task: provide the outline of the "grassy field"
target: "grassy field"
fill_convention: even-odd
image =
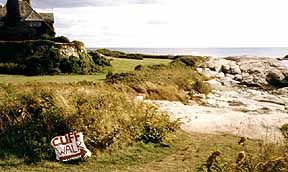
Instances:
[[[111,154],[107,151],[101,154],[101,156],[94,155],[86,162],[71,164],[66,164],[55,162],[44,161],[37,164],[26,165],[20,160],[16,158],[12,158],[4,161],[0,161],[0,171],[15,172],[27,171],[34,172],[53,172],[51,171],[74,172],[82,171],[85,172],[95,172],[93,171],[102,172],[149,172],[174,172],[197,171],[196,169],[201,163],[205,163],[211,152],[218,150],[222,152],[222,158],[226,160],[231,160],[235,161],[239,152],[244,148],[237,144],[240,138],[227,135],[213,135],[193,133],[191,134],[179,132],[175,139],[175,143],[169,147],[162,147],[158,145],[148,144],[137,144],[130,148],[125,150],[120,150]],[[247,150],[253,153],[260,151],[259,142],[255,141],[247,141],[245,150]]]
[[[17,83],[36,82],[56,82],[60,83],[75,82],[84,81],[82,80],[91,81],[97,81],[105,79],[105,77],[108,71],[105,73],[101,73],[93,75],[63,75],[47,76],[49,75],[43,76],[33,76],[11,75],[0,75],[0,83]],[[134,70],[135,66],[140,65],[164,64],[167,64],[171,61],[167,59],[147,59],[141,60],[123,59],[113,58],[111,62],[112,62],[113,68],[109,69],[114,73],[126,72]]]
[[[28,126],[30,132],[44,131],[45,125],[41,128],[41,122],[46,124],[44,120],[37,121],[41,114],[49,114],[45,116],[51,117],[51,112],[63,114],[68,116],[72,114],[81,116],[89,125],[80,123],[77,129],[81,126],[85,128],[91,124],[92,128],[97,128],[101,121],[108,120],[103,123],[109,127],[98,128],[103,129],[103,133],[109,135],[110,131],[114,127],[113,123],[123,115],[133,116],[135,114],[141,114],[141,111],[136,109],[128,113],[133,108],[130,97],[127,102],[125,97],[136,96],[126,90],[139,90],[145,92],[151,98],[173,97],[175,92],[180,88],[184,90],[198,90],[193,85],[194,77],[198,76],[199,82],[203,80],[193,69],[186,67],[175,65],[177,66],[164,67],[157,69],[151,69],[148,67],[140,71],[136,71],[131,75],[120,75],[112,77],[110,82],[99,82],[91,84],[86,82],[74,84],[74,82],[83,81],[100,81],[105,79],[106,73],[94,75],[75,75],[41,76],[30,77],[26,76],[0,75],[1,91],[2,108],[3,114],[11,118],[11,126],[15,122],[19,122],[17,115],[19,111],[14,111],[20,108],[28,114],[33,115],[36,121],[35,129]],[[218,157],[220,166],[230,163],[234,166],[240,151],[245,151],[247,157],[244,162],[250,165],[254,165],[260,162],[270,162],[274,157],[281,158],[285,152],[283,147],[276,145],[267,145],[260,141],[251,140],[247,140],[244,146],[238,144],[239,137],[228,135],[214,135],[194,133],[186,133],[178,130],[176,136],[171,136],[173,141],[170,145],[158,143],[159,144],[145,144],[139,141],[132,142],[128,147],[124,147],[112,149],[108,148],[98,152],[94,152],[93,156],[85,162],[64,163],[49,161],[43,161],[33,164],[27,164],[22,158],[16,157],[16,154],[0,156],[0,171],[15,172],[29,171],[30,172],[50,172],[54,171],[73,172],[112,172],[151,172],[184,172],[197,171],[197,167],[207,162],[207,158],[215,151],[220,151],[222,155]],[[109,69],[114,73],[118,73],[132,71],[138,65],[168,64],[170,60],[148,59],[141,60],[121,59],[112,59],[113,68]],[[41,89],[50,91],[46,93],[51,93],[51,99],[46,99],[50,94],[43,94],[44,97],[37,97],[36,93]],[[18,101],[19,97],[25,91],[32,93]],[[138,127],[138,121],[145,121],[147,116],[144,118],[136,118],[141,120],[135,120]],[[3,118],[3,126],[7,125],[7,118]],[[19,130],[16,131],[14,136],[19,136]],[[286,157],[284,165],[287,165],[288,157]],[[82,100],[88,101],[76,101],[80,96]],[[16,147],[18,148],[21,144],[17,141]],[[38,110],[40,115],[34,115]],[[59,104],[61,108],[54,108]],[[97,119],[99,122],[90,122]],[[147,110],[143,114],[149,114]],[[61,125],[61,131],[63,131],[63,125]],[[45,104],[46,101],[53,103]],[[120,144],[123,145],[123,140],[121,140]],[[202,86],[199,83],[194,85]],[[122,124],[126,127],[126,122]],[[43,137],[43,133],[38,137]],[[31,97],[31,101],[27,98]],[[88,137],[88,133],[84,136]],[[46,148],[44,152],[48,152]],[[111,119],[108,119],[110,114]],[[14,117],[16,121],[13,122]],[[25,149],[26,156],[27,150]]]

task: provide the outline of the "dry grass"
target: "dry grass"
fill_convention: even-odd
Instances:
[[[111,75],[107,77],[106,82],[115,85],[123,85],[128,90],[133,91],[139,94],[145,94],[149,99],[153,99],[179,101],[179,100],[184,102],[188,101],[187,92],[197,92],[207,94],[211,91],[209,85],[204,83],[207,78],[199,73],[193,68],[184,65],[182,64],[174,63],[169,65],[156,65],[145,67],[143,67],[139,70],[127,73],[123,73]]]
[[[56,171],[64,171],[62,172],[75,171],[91,172],[93,171],[104,172],[108,171],[127,172],[174,172],[197,171],[197,167],[206,162],[207,159],[212,152],[217,150],[222,152],[221,158],[224,160],[235,162],[238,156],[238,153],[243,150],[242,146],[237,144],[240,139],[241,138],[228,135],[215,135],[192,133],[190,134],[182,132],[178,132],[177,137],[174,138],[174,143],[168,147],[161,147],[151,144],[136,144],[132,147],[112,152],[106,151],[100,156],[93,155],[93,157],[86,162],[82,162],[77,164],[63,164],[61,163],[44,161],[33,165],[25,165],[18,159],[12,159],[0,162],[0,170],[9,172],[32,171],[45,171],[49,172]],[[246,148],[251,154],[260,155],[259,152],[263,151],[262,142],[251,140],[246,141]],[[274,145],[270,146],[274,151],[270,151],[270,155],[277,155],[279,151],[278,147]]]
[[[185,101],[187,92],[193,92],[209,93],[209,88],[201,82],[207,78],[194,71],[195,66],[189,67],[178,64],[171,65],[159,65],[147,67],[143,67],[139,70],[123,74],[113,75],[104,82],[99,82],[92,77],[90,81],[81,81],[83,76],[74,76],[80,79],[65,82],[66,78],[56,79],[51,75],[51,82],[45,82],[45,77],[37,79],[37,81],[28,83],[26,79],[17,78],[16,82],[5,81],[0,87],[0,105],[1,109],[0,124],[0,138],[12,136],[4,132],[15,127],[15,124],[24,124],[32,118],[38,120],[37,114],[49,120],[42,126],[43,119],[35,124],[41,124],[37,127],[28,128],[31,136],[36,132],[40,132],[36,138],[45,134],[49,122],[51,115],[61,116],[64,123],[61,127],[61,132],[57,130],[51,133],[58,135],[63,132],[78,129],[84,131],[87,145],[93,152],[93,156],[86,162],[76,162],[68,164],[44,160],[34,164],[26,164],[25,157],[12,151],[5,152],[4,145],[1,145],[0,156],[0,171],[16,172],[25,171],[45,171],[49,172],[56,171],[97,171],[102,172],[109,171],[142,172],[146,171],[159,172],[174,172],[197,171],[197,167],[207,164],[207,160],[211,153],[217,151],[221,152],[221,156],[217,156],[217,165],[223,167],[222,171],[235,171],[236,163],[240,151],[245,151],[249,158],[244,161],[251,165],[260,164],[268,164],[267,169],[274,167],[273,162],[282,162],[280,158],[284,158],[286,165],[285,153],[287,147],[279,145],[264,144],[262,141],[246,140],[244,146],[238,144],[240,138],[227,135],[213,135],[193,133],[178,132],[176,136],[171,135],[172,132],[163,133],[162,128],[177,127],[176,123],[169,122],[168,116],[164,114],[159,114],[154,107],[148,107],[140,103],[134,102],[134,96],[139,93],[146,94],[148,98],[159,99],[180,100]],[[143,130],[146,122],[153,125],[157,132],[162,132],[161,143],[152,143],[159,139],[148,130]],[[125,59],[119,59],[118,72],[130,70],[140,63],[131,64],[126,70],[125,62],[127,64]],[[24,144],[16,140],[13,148],[18,148]],[[49,145],[39,147],[46,153]],[[16,136],[23,137],[23,133],[19,132]],[[76,116],[82,120],[72,120]],[[186,57],[183,63],[190,62]],[[24,111],[28,118],[22,117]],[[8,120],[2,116],[9,116]],[[72,128],[65,128],[67,124]],[[114,141],[114,137],[121,138]],[[44,82],[38,82],[43,78]],[[54,155],[52,150],[50,156]]]

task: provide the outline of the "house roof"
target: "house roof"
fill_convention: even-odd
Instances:
[[[39,14],[43,19],[49,23],[54,23],[54,14],[52,13],[39,13]]]
[[[54,21],[54,17],[53,13],[37,13],[30,5],[30,4],[23,0],[19,0],[19,4],[20,16],[21,16],[23,21],[31,22],[32,21],[41,21],[45,22],[48,27],[54,32],[53,25]],[[4,7],[0,8],[0,19],[4,17],[5,17],[6,13],[7,13],[6,6],[2,6]]]
[[[26,21],[45,21],[49,23],[54,23],[54,17],[53,13],[37,13],[30,5],[30,4],[23,0],[19,0],[19,6],[20,14],[23,20]],[[0,18],[5,16],[7,12],[6,7],[7,6],[0,6]]]

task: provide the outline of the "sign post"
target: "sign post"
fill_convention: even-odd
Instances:
[[[87,148],[84,143],[83,134],[82,132],[71,132],[67,134],[66,134],[63,136],[57,136],[52,139],[51,142],[52,147],[55,149],[56,157],[57,160],[63,161],[67,161],[81,158],[84,159],[91,156],[91,153]]]

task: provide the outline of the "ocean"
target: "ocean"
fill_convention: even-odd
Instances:
[[[141,53],[145,54],[164,55],[192,55],[211,56],[221,57],[234,56],[254,56],[265,57],[280,58],[285,56],[288,55],[288,47],[265,47],[261,48],[109,48],[107,49],[121,51],[129,53]],[[93,49],[98,49],[96,48],[86,48],[90,50]]]

